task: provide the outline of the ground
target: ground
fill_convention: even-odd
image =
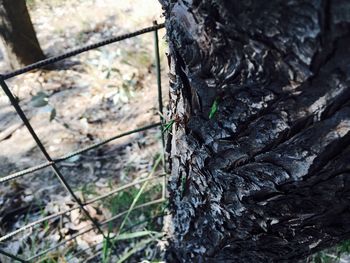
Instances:
[[[159,121],[154,51],[153,32],[148,34],[91,51],[57,64],[54,70],[39,70],[11,79],[7,83],[20,102],[32,125],[52,157],[57,158],[67,153],[129,130]],[[157,1],[142,0],[132,1],[115,1],[111,0],[97,1],[73,1],[65,0],[45,1],[34,0],[28,2],[30,12],[41,46],[47,56],[57,55],[73,48],[150,26],[155,19],[162,23],[161,9]],[[161,154],[160,139],[160,132],[157,128],[121,139],[63,162],[59,165],[66,179],[81,199],[87,200],[110,191],[119,186],[147,177],[151,170],[157,155]],[[71,208],[75,204],[49,168],[40,171],[0,185],[0,226],[1,236],[42,217]],[[46,162],[33,140],[5,97],[1,92],[0,100],[0,177]],[[78,209],[71,213],[28,230],[2,243],[2,247],[11,253],[26,257],[30,257],[59,242],[68,238],[89,223]],[[65,246],[53,251],[45,260],[50,258],[60,262],[78,262],[89,257],[94,261],[93,255],[99,250],[93,248],[75,256],[75,253],[104,240],[101,236],[92,231]],[[123,210],[127,210],[141,185],[137,185],[134,190],[129,190],[105,201],[92,204],[87,207],[96,220],[102,221]],[[160,37],[164,99],[167,91],[164,30],[160,30]],[[153,182],[144,196],[144,202],[158,198],[162,190]],[[4,61],[0,59],[0,72],[9,71]],[[120,254],[129,250],[127,245],[118,249]],[[47,106],[37,107],[43,100],[48,102]],[[144,218],[146,213],[139,212],[136,217]],[[151,213],[157,212],[160,206],[156,206]],[[0,262],[11,262],[5,258],[1,258]],[[156,174],[160,174],[162,170],[158,168]]]

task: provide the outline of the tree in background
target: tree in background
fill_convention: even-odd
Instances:
[[[35,62],[44,58],[45,58],[38,41],[27,9],[25,0],[0,0],[0,38],[3,46],[6,59],[12,68],[18,68]]]
[[[161,0],[166,18],[167,35],[170,47],[171,88],[170,117],[173,124],[169,140],[170,163],[172,171],[169,183],[171,219],[169,230],[168,262],[294,262],[320,250],[350,238],[350,48],[350,2],[346,0],[273,0],[269,1],[253,0]]]

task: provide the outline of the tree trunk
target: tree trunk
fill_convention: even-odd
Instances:
[[[168,142],[170,156],[171,174],[169,185],[171,218],[169,228],[168,262],[295,262],[315,252],[350,238],[350,26],[350,2],[346,0],[273,0],[269,1],[253,0],[161,0],[165,12],[167,32],[170,49],[170,68],[171,86],[170,119],[174,121]]]
[[[13,68],[18,68],[35,62],[45,58],[38,41],[26,6],[25,0],[0,0],[0,37],[4,50],[5,56],[9,65]]]

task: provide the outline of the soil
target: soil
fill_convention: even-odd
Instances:
[[[19,100],[20,104],[50,155],[55,158],[121,133],[159,121],[157,94],[156,72],[154,61],[154,46],[153,32],[81,54],[57,64],[53,70],[37,70],[8,80],[7,84]],[[77,1],[61,0],[50,1],[29,1],[30,13],[41,45],[45,53],[49,57],[86,44],[96,42],[113,36],[151,26],[154,20],[162,21],[160,4],[156,1],[143,0],[133,1],[96,0],[92,1],[83,0]],[[160,130],[156,128],[114,141],[59,164],[59,168],[69,184],[80,197],[85,193],[81,190],[94,186],[94,196],[104,193],[110,189],[147,176],[151,169],[156,154],[161,153]],[[37,219],[40,211],[48,215],[71,206],[74,202],[50,168],[47,168],[0,185],[0,230],[1,236]],[[45,159],[12,107],[4,94],[0,92],[0,177],[43,163]],[[26,255],[28,249],[25,244],[32,233],[30,230],[3,243],[3,248],[12,253]],[[163,92],[166,101],[167,80],[166,71],[164,30],[160,30]],[[39,92],[45,92],[49,104],[44,107],[34,107],[33,98]],[[81,249],[101,239],[100,236],[93,234],[81,239]],[[61,241],[62,237],[52,229],[48,243]],[[103,220],[110,216],[110,211],[94,206],[102,211],[99,220]],[[0,72],[10,71],[0,54]],[[45,245],[38,245],[35,249],[28,245],[34,254],[43,249]],[[74,227],[78,228],[87,221],[80,220]],[[5,258],[0,257],[0,262],[10,262]],[[33,235],[39,239],[40,232]]]

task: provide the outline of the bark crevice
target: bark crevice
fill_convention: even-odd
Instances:
[[[169,233],[168,262],[294,262],[319,250],[347,238],[350,227],[346,222],[350,215],[350,180],[346,176],[349,170],[350,156],[344,149],[350,146],[350,56],[347,50],[350,43],[350,18],[343,12],[350,11],[350,5],[341,0],[317,1],[289,1],[273,0],[267,4],[259,0],[234,2],[222,0],[191,1],[187,0],[162,0],[165,12],[171,62],[170,116],[180,120],[172,129],[170,156],[172,173],[169,184],[172,229]],[[219,101],[213,118],[208,118],[214,101]]]

